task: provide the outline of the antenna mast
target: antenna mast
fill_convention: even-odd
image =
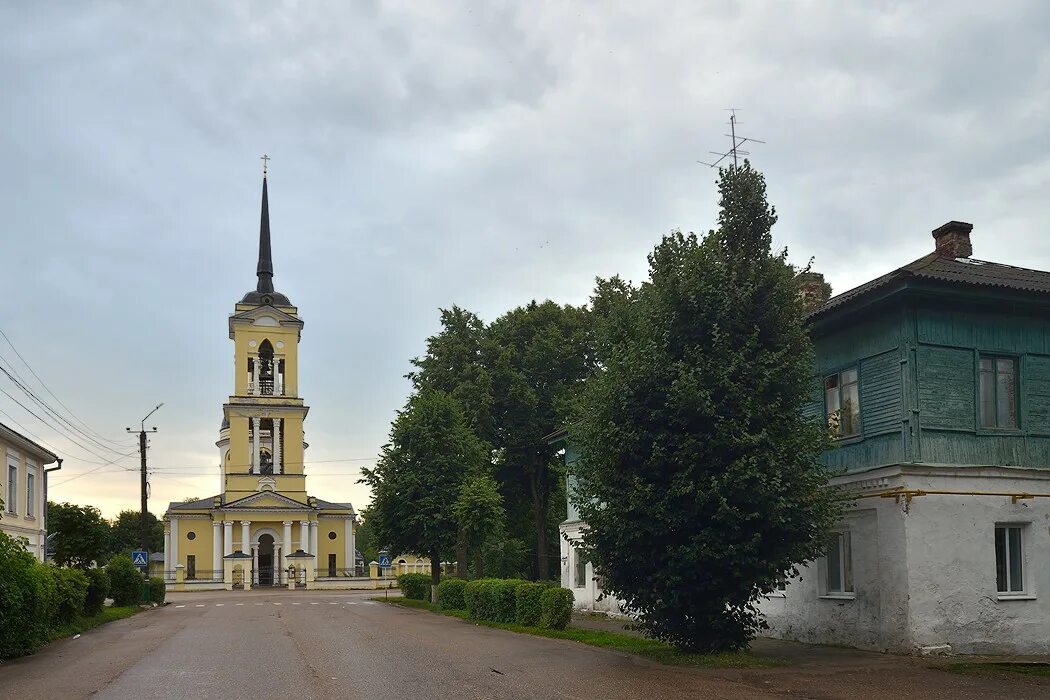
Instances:
[[[734,167],[738,167],[738,156],[749,156],[750,152],[739,148],[748,142],[764,144],[765,142],[761,140],[749,137],[738,137],[736,134],[736,127],[737,123],[736,114],[737,108],[729,108],[730,116],[729,122],[730,128],[730,133],[724,135],[731,138],[731,148],[725,152],[709,151],[709,153],[719,156],[714,162],[696,161],[711,168],[718,167],[721,162],[727,158],[732,157]]]

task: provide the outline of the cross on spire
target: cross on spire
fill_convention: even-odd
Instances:
[[[263,174],[265,178],[268,172],[268,162],[271,158],[265,153],[260,158],[263,162]]]

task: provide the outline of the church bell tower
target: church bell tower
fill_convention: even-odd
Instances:
[[[303,423],[308,410],[299,394],[297,350],[303,324],[289,298],[274,289],[268,202],[267,173],[263,177],[256,288],[244,295],[229,318],[229,336],[234,342],[234,389],[224,407],[223,436],[219,443],[222,455],[223,502],[228,503],[260,491],[274,491],[301,503],[307,503],[304,469],[304,442]]]

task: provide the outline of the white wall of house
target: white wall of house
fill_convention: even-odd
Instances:
[[[581,539],[581,529],[584,525],[580,520],[563,522],[560,528],[561,574],[561,587],[572,590],[576,609],[597,612],[601,612],[613,615],[623,615],[621,601],[611,596],[603,596],[599,583],[595,578],[593,568],[573,544]],[[577,568],[582,564],[582,571]]]
[[[803,568],[798,579],[790,581],[782,595],[771,596],[761,603],[773,636],[809,642],[844,644],[864,648],[905,652],[946,645],[958,653],[1050,653],[1050,498],[1014,499],[999,495],[956,495],[928,494],[906,499],[862,498],[843,520],[841,530],[849,532],[852,591],[828,591],[829,558],[825,557]],[[835,482],[859,493],[880,494],[895,488],[976,493],[1050,493],[1050,474],[1043,470],[997,467],[903,466],[836,478]],[[1001,591],[997,576],[996,528],[1019,527],[1021,544],[1020,581],[1013,586],[1021,591]]]
[[[24,541],[29,552],[42,562],[45,556],[45,506],[44,491],[45,467],[55,461],[55,457],[27,439],[0,425],[0,452],[4,457],[0,497],[4,504],[0,512],[0,530],[10,536]]]

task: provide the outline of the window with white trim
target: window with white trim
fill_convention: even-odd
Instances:
[[[826,420],[830,431],[837,439],[860,435],[861,429],[858,378],[857,368],[853,367],[825,377],[824,382]]]
[[[1017,429],[1018,383],[1017,358],[981,355],[979,359],[979,395],[981,427],[993,429]]]
[[[831,532],[827,546],[825,557],[825,569],[824,591],[825,595],[851,595],[854,591],[852,565],[851,538],[849,530]]]
[[[584,588],[586,585],[586,570],[587,562],[581,549],[574,548],[575,564],[574,588]]]
[[[17,464],[8,462],[7,498],[5,505],[7,513],[17,514],[18,493],[17,488],[17,475],[18,469]]]
[[[34,468],[28,466],[26,478],[26,500],[25,513],[27,517],[35,517],[35,503],[36,499],[35,488],[36,473]]]
[[[1017,525],[1007,524],[995,526],[995,539],[996,575],[997,591],[1001,594],[1007,595],[1014,594],[1022,594],[1026,593],[1025,578],[1025,558],[1024,554],[1025,546],[1024,525]]]

